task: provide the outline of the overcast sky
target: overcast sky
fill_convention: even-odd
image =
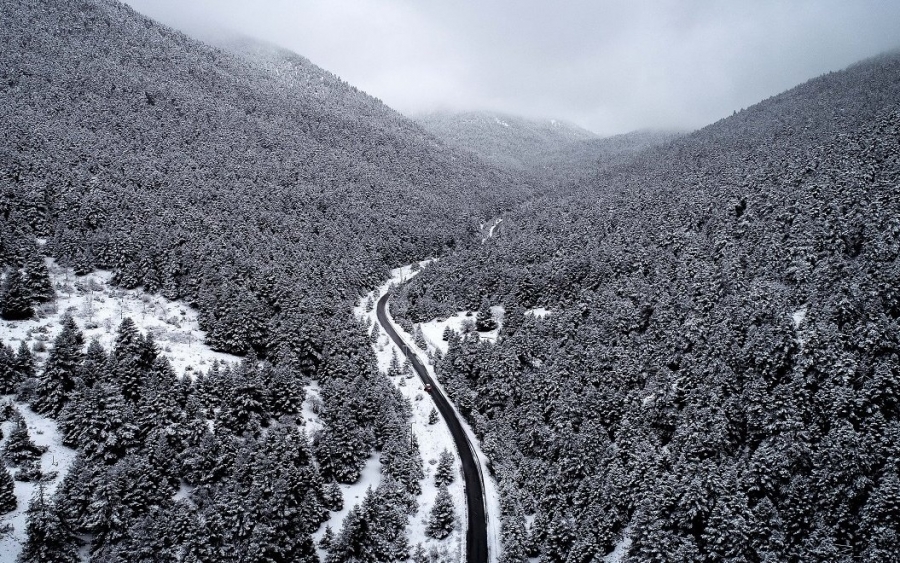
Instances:
[[[641,128],[697,128],[816,76],[900,45],[900,0],[596,0],[592,1],[492,0],[126,0],[139,11],[189,33],[220,27],[265,39],[291,49],[409,116],[423,111],[484,109],[528,116],[565,119],[601,134],[614,134]]]

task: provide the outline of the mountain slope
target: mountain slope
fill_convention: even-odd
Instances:
[[[39,2],[16,0],[0,6],[1,69],[2,186],[6,217],[25,218],[32,229],[51,240],[47,248],[60,260],[86,270],[98,266],[116,271],[118,282],[128,287],[141,285],[199,304],[214,347],[236,352],[273,349],[275,335],[296,332],[299,318],[306,314],[330,317],[334,307],[382,278],[387,267],[473,242],[477,218],[490,215],[497,200],[522,198],[528,191],[508,173],[492,169],[466,154],[448,149],[404,117],[299,57],[290,62],[291,76],[198,43],[109,0]],[[253,311],[258,326],[246,331],[240,327],[246,311]],[[297,349],[296,335],[286,337]]]
[[[890,501],[898,482],[900,322],[900,199],[900,54],[893,52],[816,79],[694,133],[655,148],[579,182],[568,196],[538,198],[505,215],[502,232],[487,244],[442,261],[407,286],[405,315],[415,322],[497,304],[505,305],[504,336],[495,347],[470,337],[454,337],[438,375],[487,444],[506,493],[507,549],[513,559],[541,555],[549,561],[593,560],[613,551],[616,545],[630,545],[627,561],[811,561],[893,561],[899,521]],[[536,306],[552,311],[541,320],[526,312]],[[402,299],[397,299],[396,316],[404,315]]]
[[[545,191],[554,187],[565,186],[607,167],[623,163],[643,149],[664,143],[678,137],[678,132],[640,131],[604,138],[574,125],[554,120],[537,120],[489,112],[469,112],[465,113],[433,113],[417,117],[416,121],[426,130],[455,147],[471,152],[486,161],[511,170],[525,172],[537,178]]]
[[[473,152],[489,162],[504,166],[522,170],[531,168],[536,161],[543,161],[547,153],[556,151],[571,144],[598,138],[595,134],[572,124],[554,120],[537,120],[491,112],[443,113],[437,112],[416,117],[416,121],[424,128],[456,147]]]

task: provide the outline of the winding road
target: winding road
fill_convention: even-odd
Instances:
[[[466,559],[467,563],[488,563],[488,553],[487,528],[483,479],[478,460],[473,447],[468,439],[460,421],[450,403],[428,373],[420,359],[406,344],[394,328],[387,315],[387,304],[390,296],[387,293],[378,300],[376,313],[378,321],[391,339],[399,346],[414,368],[424,385],[430,385],[431,389],[430,393],[437,409],[445,421],[450,431],[462,463],[467,508],[468,526],[466,533],[467,552]]]

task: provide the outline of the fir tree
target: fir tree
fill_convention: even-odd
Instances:
[[[2,452],[2,457],[9,463],[13,465],[19,465],[31,461],[37,461],[46,450],[46,448],[41,446],[37,446],[30,438],[25,420],[21,415],[17,414],[14,419],[14,427],[3,447]]]
[[[27,287],[33,301],[40,303],[46,303],[54,300],[56,296],[46,265],[42,257],[36,253],[30,253],[25,262],[24,282]]]
[[[0,394],[9,394],[14,393],[17,386],[20,380],[20,374],[16,368],[16,359],[15,355],[10,347],[0,343]]]
[[[491,312],[488,308],[482,308],[476,316],[475,327],[478,332],[488,332],[497,328],[497,322],[495,321]]]
[[[320,549],[329,550],[334,540],[334,533],[330,525],[326,525],[326,528],[324,533],[318,544]]]
[[[435,484],[440,487],[452,483],[455,479],[457,471],[456,468],[455,458],[452,453],[445,449],[441,452],[436,470],[435,471]]]
[[[55,340],[53,349],[51,349],[37,388],[37,397],[33,405],[34,409],[39,413],[54,417],[58,415],[75,386],[75,380],[83,360],[82,348],[84,343],[82,334],[79,330],[73,318],[67,312],[62,321],[62,330]]]
[[[429,413],[428,422],[429,425],[434,425],[438,423],[439,421],[439,414],[437,410],[433,407]]]
[[[323,503],[326,508],[331,511],[339,511],[343,509],[343,494],[337,482],[332,481],[323,487]]]
[[[272,418],[278,418],[297,415],[302,411],[302,405],[305,398],[305,391],[297,375],[287,363],[281,363],[275,367],[268,365],[264,366],[262,376],[267,391],[265,394],[267,401],[266,409]]]
[[[8,513],[16,509],[17,505],[17,500],[14,493],[14,486],[15,484],[12,475],[4,468],[0,466],[0,515]]]
[[[35,360],[32,351],[24,340],[22,340],[18,348],[14,363],[14,368],[18,373],[20,379],[31,378],[36,375]]]
[[[45,499],[43,486],[40,485],[29,505],[27,512],[26,539],[18,559],[18,563],[75,563],[79,561],[77,550],[78,540],[56,506]]]
[[[23,276],[20,270],[16,268],[10,268],[7,273],[5,279],[0,286],[0,317],[6,320],[24,320],[32,317],[34,313],[32,306],[32,298],[29,292]]]
[[[455,511],[453,503],[446,485],[441,485],[439,489],[431,512],[426,530],[426,535],[436,539],[444,539],[452,533],[455,517]]]

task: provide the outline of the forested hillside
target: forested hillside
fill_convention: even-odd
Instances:
[[[511,170],[525,172],[536,178],[545,192],[567,187],[584,176],[589,176],[604,168],[623,163],[644,149],[661,144],[677,137],[679,133],[658,131],[642,131],[602,138],[591,132],[574,125],[555,120],[538,120],[490,112],[438,113],[420,115],[415,119],[424,128],[451,145],[474,154],[486,161]]]
[[[436,112],[415,117],[417,122],[425,129],[460,149],[472,152],[486,160],[502,166],[523,170],[532,168],[536,161],[543,161],[548,153],[573,144],[597,138],[596,134],[572,124],[554,120],[538,120],[492,112],[470,112],[458,113]]]
[[[284,59],[288,73],[202,45],[109,0],[86,0],[77,2],[14,0],[0,5],[0,73],[0,125],[5,135],[0,150],[3,220],[50,240],[46,251],[82,272],[98,266],[114,270],[121,286],[140,286],[197,304],[212,345],[229,352],[265,354],[285,341],[313,368],[323,348],[323,324],[343,304],[385,276],[386,268],[474,242],[478,219],[494,214],[494,201],[515,201],[529,190],[506,172],[494,170],[465,153],[451,150],[400,115],[301,58]]]
[[[478,223],[532,193],[529,183],[446,145],[404,117],[300,57],[282,52],[247,58],[209,47],[160,25],[111,0],[13,0],[0,5],[0,318],[13,323],[55,311],[55,287],[48,277],[45,254],[80,275],[99,268],[113,271],[116,290],[139,288],[195,306],[209,347],[247,357],[242,365],[211,367],[193,379],[174,371],[152,338],[124,318],[112,349],[87,342],[70,316],[44,359],[22,341],[0,342],[0,385],[16,406],[0,406],[0,419],[16,430],[3,441],[5,469],[0,472],[0,511],[15,509],[14,481],[35,483],[21,561],[74,561],[79,547],[95,561],[317,561],[316,547],[331,550],[330,560],[404,561],[411,552],[404,528],[418,507],[423,459],[408,435],[409,406],[378,368],[366,331],[351,315],[357,298],[388,278],[388,268],[479,243]],[[27,406],[60,425],[66,443],[79,455],[53,496],[42,488],[49,478],[40,468],[43,451],[31,444],[21,411]],[[373,452],[381,453],[383,480],[326,543],[313,545],[312,535],[341,503],[337,483],[354,483]],[[306,428],[299,414],[312,379],[320,389],[314,407],[323,428]]]
[[[483,440],[504,491],[506,560],[593,561],[626,539],[630,561],[895,561],[900,523],[897,501],[900,490],[900,330],[900,55],[892,53],[819,78],[577,184],[571,196],[538,198],[504,216],[503,230],[483,246],[455,254],[430,268],[402,291],[394,310],[415,322],[500,304],[506,309],[498,343],[481,343],[476,334],[452,335],[438,375]],[[546,317],[528,313],[536,306],[551,310]]]

